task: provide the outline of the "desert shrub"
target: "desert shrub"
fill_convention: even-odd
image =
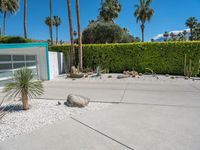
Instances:
[[[29,39],[26,39],[18,36],[0,36],[0,43],[24,43],[33,42]]]

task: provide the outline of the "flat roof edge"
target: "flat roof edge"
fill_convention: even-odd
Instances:
[[[49,44],[45,42],[43,43],[19,43],[5,44],[0,44],[0,49],[6,49],[17,48],[21,48],[36,47],[47,47],[48,45]]]

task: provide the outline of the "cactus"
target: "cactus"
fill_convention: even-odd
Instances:
[[[192,61],[190,58],[188,62],[187,60],[187,54],[185,54],[184,63],[184,76],[189,77],[187,78],[191,78],[194,70],[195,68],[196,67],[192,66]]]
[[[97,76],[101,76],[101,70],[100,66],[97,66],[96,70],[97,74]]]
[[[184,67],[184,76],[187,76],[187,54],[185,54]]]

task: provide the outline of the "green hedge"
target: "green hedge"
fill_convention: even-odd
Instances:
[[[26,39],[18,36],[0,36],[0,43],[24,43],[33,42],[29,39]]]
[[[158,74],[166,74],[183,75],[184,69],[184,58],[187,53],[188,63],[190,58],[191,60],[192,58],[193,74],[195,76],[199,74],[200,47],[200,42],[170,42],[156,43],[150,42],[152,43],[140,43],[118,44],[95,44],[83,45],[83,53],[84,67],[95,68],[99,65],[105,69],[109,69],[110,72],[122,72],[125,70],[135,70],[139,72],[146,72],[145,68],[149,68],[153,70]],[[66,53],[70,49],[69,45],[65,46],[55,46],[51,48],[51,50],[58,51],[62,51]]]

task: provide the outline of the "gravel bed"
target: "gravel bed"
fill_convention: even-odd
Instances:
[[[78,115],[88,111],[95,111],[100,110],[112,104],[94,103],[89,103],[88,107],[82,108],[72,108],[68,107],[63,104],[65,102],[60,102],[62,103],[61,105],[57,105],[58,101],[52,100],[53,101],[41,100],[31,100],[30,102],[31,108],[30,110],[24,111],[21,110],[21,102],[16,102],[13,104],[17,107],[11,112],[7,113],[7,114],[0,122],[0,141],[5,141],[6,139],[14,137],[18,135],[25,134],[29,133],[36,129],[52,124],[57,121],[69,118],[70,115]]]

